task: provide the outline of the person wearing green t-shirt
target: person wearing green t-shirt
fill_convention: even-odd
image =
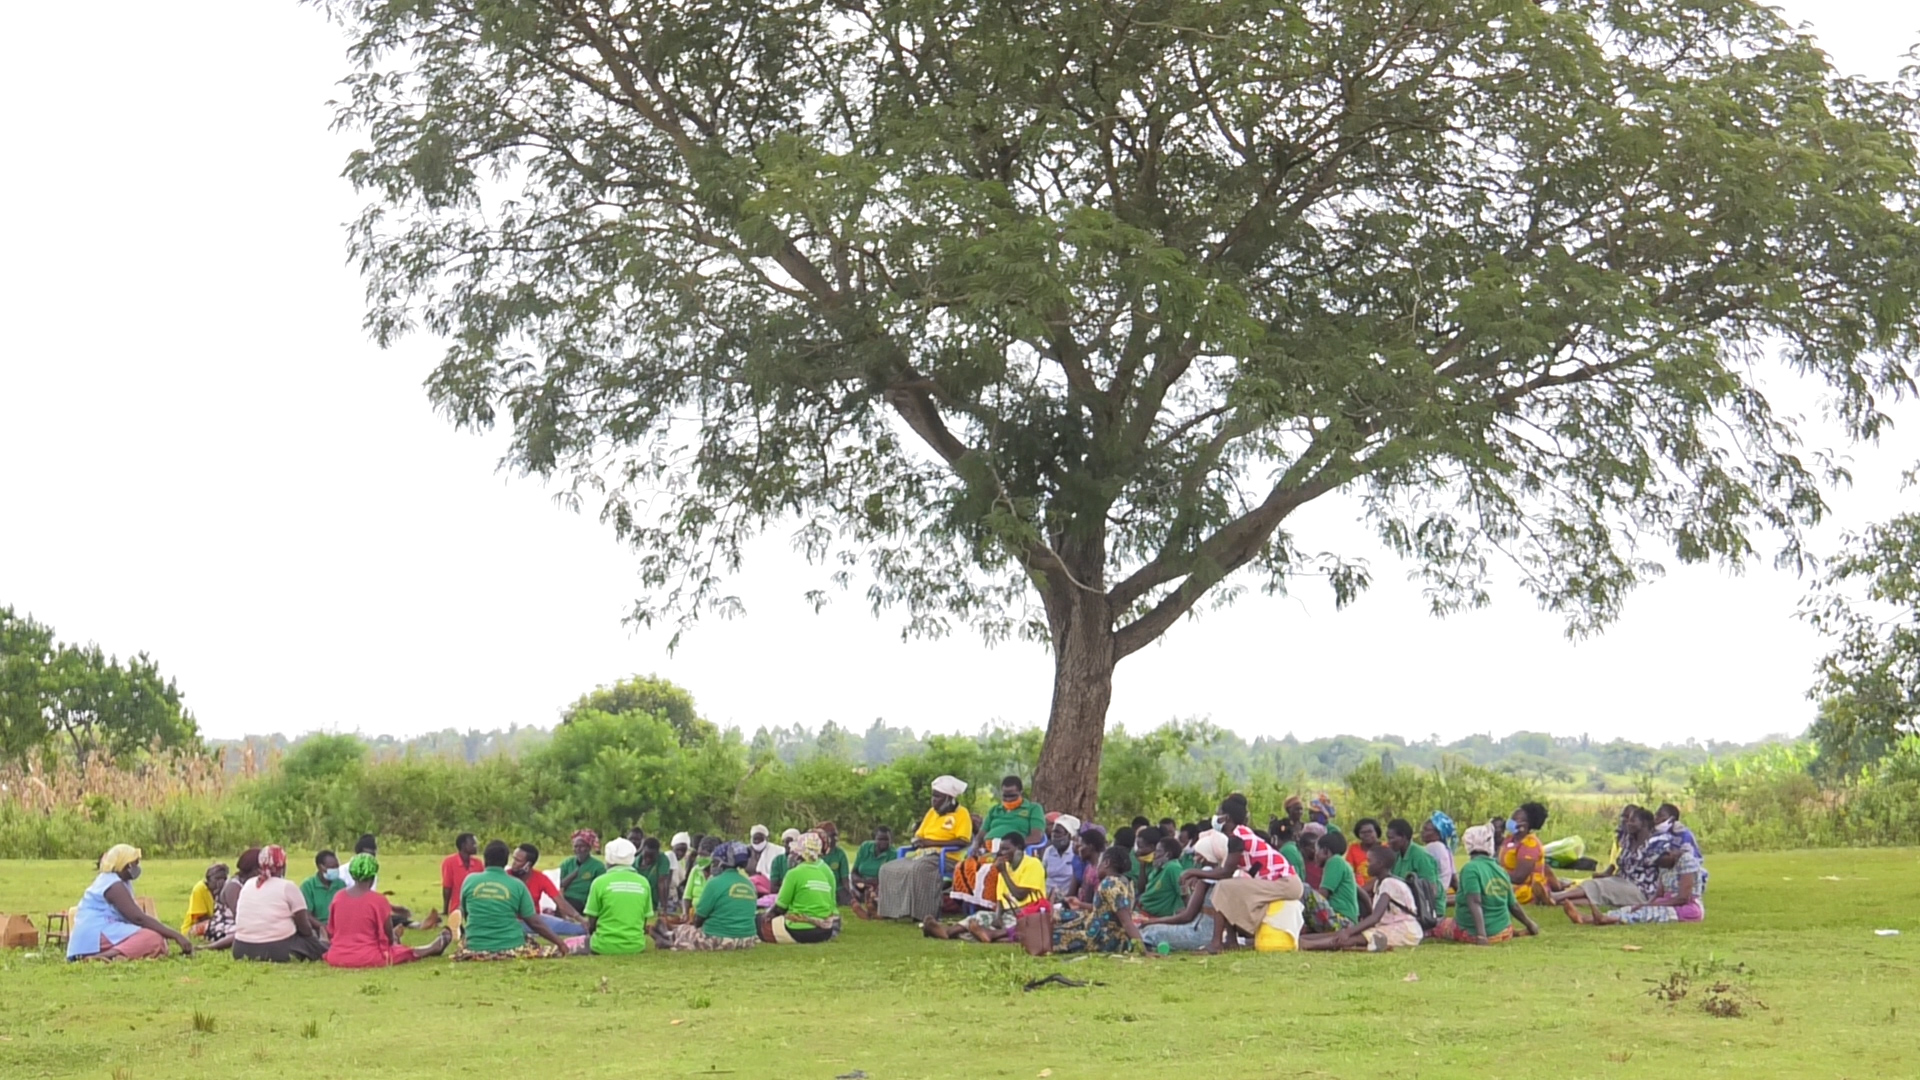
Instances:
[[[836,876],[836,904],[850,904],[852,899],[850,863],[846,854],[839,846],[837,827],[831,822],[823,822],[814,830],[820,837],[825,848],[820,859]]]
[[[790,851],[795,863],[787,872],[773,907],[761,920],[760,935],[763,940],[784,944],[809,944],[827,942],[837,935],[840,924],[837,902],[838,880],[832,868],[824,859],[825,840],[817,831],[803,834],[790,843]]]
[[[316,923],[325,928],[329,922],[331,903],[334,896],[347,887],[340,872],[340,865],[336,855],[331,849],[318,852],[315,860],[317,873],[301,883],[300,889],[309,911]]]
[[[593,855],[598,843],[597,833],[583,828],[572,835],[573,855],[563,861],[560,868],[561,877],[559,884],[562,894],[576,910],[583,909],[588,898],[593,880],[607,871],[607,864]]]
[[[1001,780],[1001,802],[989,809],[972,835],[968,849],[953,869],[953,890],[961,892],[976,892],[977,877],[992,864],[993,843],[1011,829],[1018,829],[1029,847],[1042,842],[1047,830],[1044,807],[1025,797],[1021,777],[1010,775]]]
[[[1434,939],[1459,943],[1486,945],[1512,938],[1514,920],[1520,922],[1530,936],[1538,934],[1538,928],[1515,898],[1513,885],[1507,871],[1492,857],[1495,849],[1494,830],[1489,824],[1467,828],[1462,835],[1462,844],[1469,858],[1458,870],[1458,885],[1455,916],[1441,920],[1431,934]]]
[[[670,895],[673,875],[673,865],[662,849],[659,837],[648,836],[643,841],[640,854],[634,864],[634,870],[648,880],[657,913],[662,909],[664,898]]]
[[[483,853],[484,870],[468,875],[462,883],[460,911],[463,921],[463,944],[455,960],[486,960],[525,957],[565,956],[568,948],[539,917],[527,887],[506,872],[511,850],[504,840],[490,840]],[[531,949],[526,945],[529,932],[551,943],[547,949]]]
[[[1431,883],[1437,897],[1444,903],[1446,886],[1441,882],[1438,863],[1424,847],[1414,842],[1414,829],[1407,820],[1396,818],[1389,822],[1387,828],[1387,844],[1396,856],[1392,876],[1403,878],[1411,874]]]
[[[608,871],[593,880],[584,910],[589,950],[596,955],[632,955],[644,951],[648,936],[646,927],[655,917],[652,883],[632,867],[635,849],[630,839],[618,838],[607,843],[606,853],[610,864]]]
[[[1332,933],[1349,928],[1359,919],[1358,886],[1353,870],[1344,857],[1348,847],[1345,837],[1337,831],[1330,831],[1317,839],[1307,856],[1321,869],[1320,885],[1307,887],[1301,898],[1305,911],[1305,926],[1309,933]]]
[[[1183,850],[1179,836],[1162,836],[1156,856],[1156,867],[1152,871],[1147,885],[1138,895],[1137,906],[1149,916],[1157,918],[1169,917],[1180,911],[1184,905],[1180,884],[1180,876],[1186,868],[1182,859]]]
[[[717,836],[702,837],[697,849],[698,854],[686,876],[684,891],[685,910],[691,911],[698,903],[710,875],[715,869],[712,864],[713,854],[723,844]]]
[[[897,853],[892,844],[891,831],[886,825],[880,825],[875,828],[872,840],[862,843],[856,853],[851,868],[853,896],[851,905],[856,915],[868,919],[876,917],[874,906],[877,902],[880,868],[895,858]]]
[[[660,926],[656,942],[663,948],[679,951],[708,951],[746,949],[759,943],[757,890],[743,870],[752,856],[747,844],[734,842],[715,846],[711,857],[710,876],[706,878],[690,921],[673,927]]]

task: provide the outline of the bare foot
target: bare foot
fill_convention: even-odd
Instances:
[[[931,916],[922,922],[923,935],[940,940],[948,940],[949,936],[947,928],[940,923],[937,918]]]
[[[1586,921],[1580,914],[1574,902],[1570,900],[1561,903],[1561,907],[1571,921],[1577,925],[1585,925]]]
[[[440,913],[436,910],[430,910],[428,916],[421,922],[417,928],[421,930],[431,930],[440,926],[442,921]]]

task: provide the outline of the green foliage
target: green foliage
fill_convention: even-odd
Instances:
[[[1795,419],[1774,412],[1754,360],[1767,348],[1826,390],[1851,433],[1878,433],[1920,347],[1920,111],[1913,82],[1873,83],[1842,74],[1780,13],[1753,3],[1327,0],[1308,9],[1248,0],[1006,6],[954,0],[798,5],[761,0],[702,6],[319,0],[356,40],[338,122],[363,137],[346,170],[369,203],[350,241],[368,282],[369,324],[383,344],[418,326],[448,343],[428,393],[461,426],[510,425],[509,462],[571,485],[638,553],[642,621],[740,610],[725,584],[753,534],[798,520],[795,541],[842,588],[864,574],[873,608],[903,608],[909,633],[1046,637],[1078,684],[1062,684],[1042,775],[1090,808],[1113,663],[1152,642],[1233,577],[1274,591],[1323,576],[1343,603],[1368,584],[1369,570],[1286,527],[1300,506],[1344,490],[1426,584],[1436,613],[1486,604],[1496,562],[1517,563],[1525,589],[1583,634],[1616,617],[1631,587],[1662,572],[1655,558],[1742,563],[1776,530],[1792,562],[1834,468],[1801,452]]]
[[[58,737],[83,764],[88,755],[101,748],[121,757],[151,748],[191,748],[199,746],[198,727],[182,706],[177,684],[161,677],[156,665],[143,652],[122,661],[107,655],[96,645],[77,645],[55,642],[52,629],[7,607],[0,607],[0,762],[18,761]]]
[[[1540,798],[1539,792],[1517,778],[1459,762],[1433,770],[1399,767],[1387,770],[1378,761],[1366,763],[1347,777],[1352,808],[1343,808],[1342,817],[1349,822],[1368,815],[1384,822],[1400,816],[1417,825],[1437,810],[1445,811],[1461,828],[1495,818],[1504,819],[1523,802]],[[1550,816],[1556,808],[1547,800]]]
[[[1813,693],[1823,699],[1819,719],[1812,734],[1838,772],[1845,772],[1876,759],[1901,737],[1920,730],[1920,514],[1903,514],[1844,538],[1842,551],[1828,566],[1823,579],[1802,607],[1802,615],[1833,642],[1833,650],[1823,659]]]
[[[635,823],[710,828],[722,825],[744,771],[744,752],[735,733],[683,745],[676,727],[660,714],[644,712],[606,713],[586,707],[576,710],[527,764],[533,803],[553,836],[585,822],[622,831]]]
[[[693,698],[689,692],[667,680],[655,676],[635,677],[594,689],[580,698],[563,714],[563,723],[571,723],[579,713],[591,711],[612,715],[643,713],[659,715],[669,724],[679,742],[689,746],[716,738],[719,733],[714,725],[698,716]]]

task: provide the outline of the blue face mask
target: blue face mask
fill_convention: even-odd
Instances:
[[[1506,829],[1508,833],[1515,833],[1521,829],[1517,819],[1509,818],[1506,823]]]
[[[342,872],[338,867],[324,870],[324,879],[330,882],[340,882],[342,879]]]

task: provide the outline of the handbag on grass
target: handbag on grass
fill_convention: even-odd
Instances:
[[[1048,955],[1051,951],[1054,928],[1054,912],[1050,902],[1043,899],[1021,909],[1016,919],[1014,938],[1030,956]]]

